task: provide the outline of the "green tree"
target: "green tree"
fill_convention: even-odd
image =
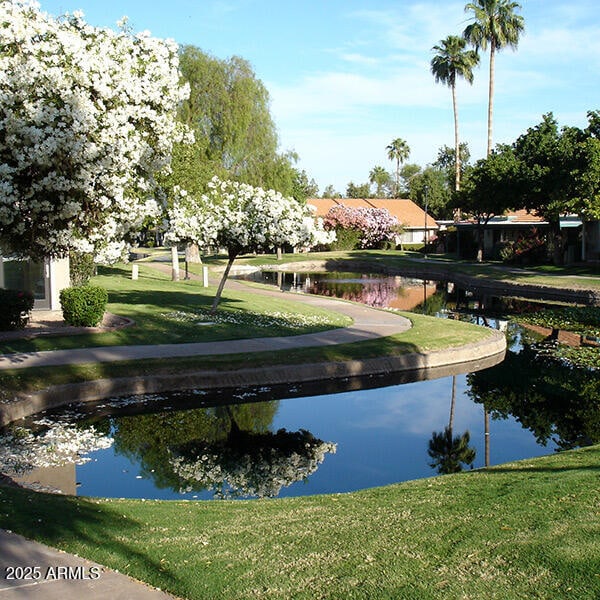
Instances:
[[[325,187],[322,197],[323,198],[341,198],[342,196],[340,192],[336,191],[334,186],[330,184]]]
[[[346,193],[346,198],[368,198],[370,195],[370,187],[369,183],[365,183],[358,185],[354,184],[353,182],[349,182],[347,186]]]
[[[376,189],[375,194],[378,198],[386,197],[389,187],[391,180],[390,174],[386,171],[384,167],[380,166],[376,166],[369,172],[369,182],[376,185]]]
[[[454,188],[457,192],[460,188],[461,167],[460,162],[460,148],[456,86],[457,78],[461,77],[471,84],[473,80],[473,69],[479,62],[479,56],[476,50],[466,50],[467,41],[463,38],[452,35],[441,41],[440,44],[433,47],[436,54],[431,61],[431,70],[436,82],[441,82],[451,88],[454,119],[455,159],[455,183]]]
[[[552,113],[544,115],[541,123],[529,129],[514,142],[513,149],[519,161],[519,176],[517,193],[524,207],[541,215],[550,223],[551,231],[550,246],[555,264],[560,264],[562,260],[564,241],[560,227],[560,216],[567,214],[580,214],[583,220],[598,218],[600,214],[600,115],[596,112],[589,112],[588,117],[589,124],[587,128],[565,127],[559,129],[558,124]]]
[[[488,133],[487,154],[492,153],[492,133],[495,59],[496,53],[507,46],[514,48],[518,47],[519,38],[524,29],[524,18],[520,15],[516,14],[516,10],[521,8],[519,3],[508,0],[476,0],[465,5],[465,11],[471,13],[473,22],[467,26],[463,33],[463,37],[477,49],[487,50],[488,44],[490,49],[489,76],[488,109]]]
[[[483,252],[484,230],[492,216],[503,214],[507,209],[515,208],[515,203],[519,202],[518,186],[514,186],[519,176],[520,163],[512,147],[507,145],[500,146],[485,159],[480,159],[470,171],[456,199],[459,206],[474,218],[477,224],[477,262],[483,262]]]
[[[413,179],[421,173],[421,166],[413,163],[409,163],[402,166],[400,173],[400,182],[401,180],[400,194],[407,197],[411,197],[411,186]]]
[[[469,446],[470,440],[470,434],[467,430],[462,435],[454,436],[451,427],[446,426],[443,432],[433,432],[428,447],[428,454],[433,461],[429,464],[433,468],[437,468],[437,473],[444,474],[456,473],[463,470],[463,465],[472,465],[476,457],[476,453],[475,449]]]
[[[226,60],[217,59],[190,45],[182,47],[180,54],[180,68],[183,79],[190,85],[190,96],[180,107],[179,118],[194,131],[195,143],[190,147],[178,147],[174,153],[172,168],[174,173],[167,183],[179,185],[192,193],[205,192],[207,183],[215,174],[222,179],[232,179],[253,185],[277,190],[287,195],[291,195],[296,175],[293,165],[298,157],[293,153],[279,154],[276,128],[269,110],[269,95],[265,86],[256,76],[250,64],[242,58],[234,56]]]
[[[424,170],[416,174],[411,178],[409,196],[412,200],[424,209],[427,202],[427,212],[438,218],[451,218],[452,214],[451,191],[448,186],[447,176],[445,171],[434,166],[427,166]]]
[[[400,187],[400,165],[406,160],[407,160],[410,154],[410,149],[406,141],[400,138],[395,138],[386,148],[389,160],[396,161],[396,173],[394,197],[399,197]]]

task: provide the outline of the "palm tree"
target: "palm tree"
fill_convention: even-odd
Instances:
[[[396,138],[386,147],[388,154],[388,159],[396,161],[396,174],[395,191],[394,196],[398,198],[400,186],[400,165],[410,156],[410,149],[406,141],[400,138]]]
[[[369,172],[369,182],[376,185],[376,196],[380,199],[383,195],[383,190],[385,186],[389,184],[390,180],[390,174],[381,166],[376,166]]]
[[[476,453],[475,449],[469,446],[470,439],[470,435],[468,431],[458,436],[454,437],[450,427],[446,426],[443,432],[433,432],[432,437],[429,441],[428,454],[432,459],[430,466],[437,469],[438,473],[443,474],[456,473],[463,470],[463,464],[471,466],[475,459]]]
[[[466,50],[466,39],[450,35],[431,49],[437,53],[431,61],[431,71],[436,81],[447,85],[451,88],[453,105],[455,142],[455,190],[459,192],[461,168],[457,102],[456,97],[456,81],[458,77],[462,77],[469,83],[473,83],[473,69],[479,62],[479,54],[474,50]]]
[[[463,33],[463,37],[477,49],[486,50],[489,43],[490,49],[488,117],[488,138],[487,155],[489,156],[492,150],[492,131],[494,80],[495,53],[508,45],[513,49],[518,46],[519,37],[524,29],[524,20],[522,16],[515,13],[515,9],[520,9],[522,5],[510,0],[476,0],[465,5],[465,12],[472,12],[473,22],[467,26]]]

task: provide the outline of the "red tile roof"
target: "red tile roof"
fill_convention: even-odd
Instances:
[[[409,199],[372,199],[336,198],[332,199],[328,198],[323,199],[319,198],[307,199],[307,204],[314,206],[316,209],[316,215],[324,217],[332,206],[339,205],[343,205],[354,208],[362,207],[367,208],[385,208],[391,215],[396,217],[401,224],[406,228],[421,229],[425,229],[425,211]],[[438,227],[437,223],[428,213],[427,220],[427,227],[433,229]]]

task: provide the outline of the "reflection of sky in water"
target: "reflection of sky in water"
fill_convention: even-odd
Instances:
[[[272,432],[282,428],[292,431],[306,429],[319,439],[337,444],[337,454],[327,454],[324,461],[306,482],[298,482],[282,490],[280,496],[286,496],[349,491],[434,475],[435,471],[428,466],[427,444],[433,431],[442,431],[448,422],[452,390],[452,376],[439,379],[380,388],[324,395],[293,398],[281,401],[271,425]],[[141,476],[139,465],[116,453],[113,447],[90,454],[91,462],[76,467],[80,495],[169,499],[209,499],[210,492],[194,492],[182,494],[172,490],[156,488],[151,478]],[[491,442],[491,463],[495,464],[550,453],[554,448],[538,446],[530,431],[525,430],[513,419],[498,421],[490,420]],[[478,451],[474,467],[483,467],[484,451],[484,423],[482,406],[472,402],[466,394],[466,377],[460,374],[456,379],[455,434],[470,430],[472,445]]]

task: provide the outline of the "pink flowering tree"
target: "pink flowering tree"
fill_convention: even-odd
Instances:
[[[360,248],[376,248],[384,241],[393,241],[401,229],[399,221],[384,208],[372,208],[362,207],[354,208],[343,205],[338,205],[331,208],[323,220],[325,229],[338,231],[342,229],[357,231]]]

